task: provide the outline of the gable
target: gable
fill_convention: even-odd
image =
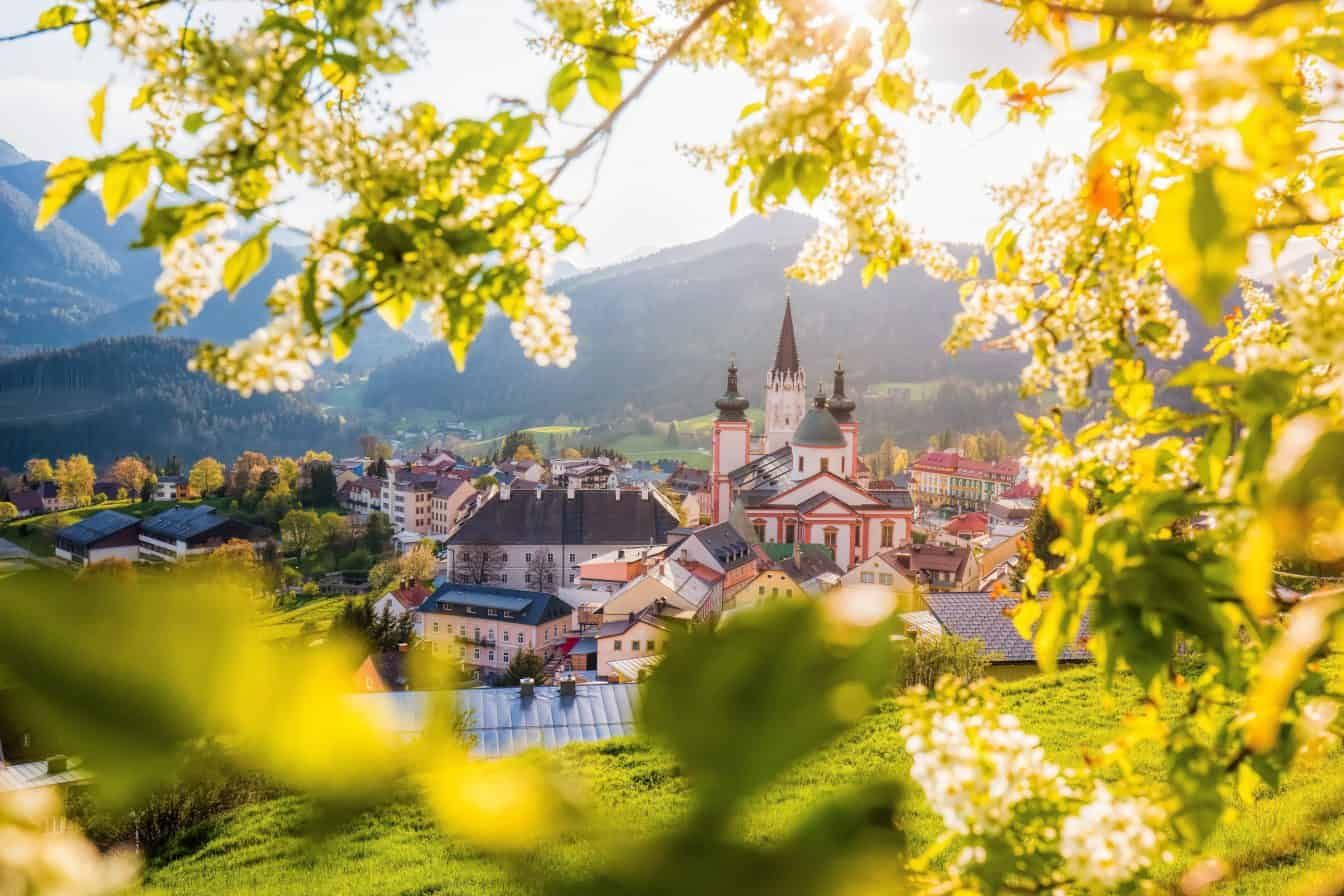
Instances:
[[[874,499],[869,494],[829,473],[819,473],[789,489],[781,492],[763,503],[761,507],[795,507],[820,495],[826,495],[848,506],[863,506],[875,503]]]

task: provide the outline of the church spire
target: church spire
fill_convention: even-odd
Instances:
[[[719,409],[719,420],[742,420],[746,418],[744,412],[749,408],[749,401],[739,393],[738,378],[738,370],[735,360],[735,356],[731,356],[728,369],[726,389],[724,395],[715,402],[715,406]]]
[[[800,367],[791,310],[791,296],[786,291],[786,305],[778,342],[776,358],[772,372],[778,372],[799,373]]]
[[[837,364],[834,372],[833,393],[828,403],[828,407],[838,423],[849,423],[856,406],[855,402],[845,395],[845,373],[841,359],[837,357]]]

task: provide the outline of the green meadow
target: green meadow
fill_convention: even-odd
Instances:
[[[189,831],[149,870],[148,883],[156,892],[285,896],[301,894],[525,894],[538,891],[539,880],[576,881],[598,858],[599,846],[575,835],[558,837],[521,863],[521,874],[514,875],[485,854],[440,834],[426,811],[409,796],[359,816],[316,844],[305,836],[311,816],[303,800],[286,798],[246,807]],[[1317,766],[1299,771],[1278,792],[1263,795],[1217,832],[1208,850],[1225,858],[1236,874],[1215,893],[1270,895],[1284,892],[1291,880],[1325,869],[1344,849],[1344,757],[1336,756]],[[639,738],[571,746],[553,756],[582,787],[599,825],[621,849],[629,849],[675,821],[688,809],[688,786],[668,754]],[[899,737],[900,713],[890,700],[838,742],[794,768],[752,804],[735,825],[744,841],[769,843],[801,819],[804,810],[834,792],[883,776],[904,776],[909,765]],[[1114,735],[1141,695],[1133,682],[1121,682],[1114,693],[1105,690],[1096,672],[1088,669],[1004,685],[1005,707],[1040,737],[1053,759],[1076,764]],[[940,827],[914,788],[898,814],[917,851],[932,842]],[[1152,750],[1132,756],[1141,772],[1161,775],[1161,758]],[[1190,857],[1182,856],[1164,875],[1169,885]]]

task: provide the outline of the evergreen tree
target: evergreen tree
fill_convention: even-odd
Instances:
[[[390,547],[392,532],[390,522],[385,514],[375,511],[369,515],[364,532],[364,545],[372,556],[379,557],[386,553]]]
[[[680,443],[678,430],[675,420],[669,424],[667,429],[666,444],[670,447],[678,447]]]

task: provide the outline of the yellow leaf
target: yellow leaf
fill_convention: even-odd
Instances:
[[[73,197],[83,190],[85,182],[91,173],[87,162],[83,159],[72,157],[50,167],[46,174],[46,184],[34,225],[37,230],[43,229]]]
[[[380,317],[394,329],[401,329],[413,312],[415,304],[414,298],[410,294],[402,292],[395,294],[378,296],[377,311]]]
[[[267,227],[244,242],[230,256],[225,262],[223,273],[223,285],[231,297],[265,266],[270,254],[269,233],[271,228]]]
[[[78,22],[73,25],[72,30],[72,35],[75,42],[82,48],[87,47],[91,37],[91,26],[86,22]]]
[[[1095,212],[1107,211],[1112,218],[1118,218],[1121,208],[1121,195],[1113,173],[1112,166],[1104,160],[1094,159],[1089,167],[1088,174],[1088,205]]]
[[[103,137],[107,86],[103,85],[93,97],[90,104],[89,126],[91,134],[96,142],[102,143]]]
[[[153,162],[149,155],[138,157],[112,159],[103,176],[102,197],[108,223],[112,223],[147,189],[153,166]]]
[[[1256,618],[1272,617],[1275,608],[1271,596],[1275,550],[1275,540],[1272,528],[1266,520],[1256,520],[1248,529],[1242,540],[1238,556],[1237,579],[1237,590],[1248,609]]]
[[[1246,258],[1246,245],[1255,220],[1255,182],[1247,176],[1224,168],[1210,167],[1193,173],[1190,177],[1175,184],[1162,193],[1152,229],[1152,240],[1159,250],[1168,278],[1210,321],[1217,320],[1223,298],[1233,289]]]

